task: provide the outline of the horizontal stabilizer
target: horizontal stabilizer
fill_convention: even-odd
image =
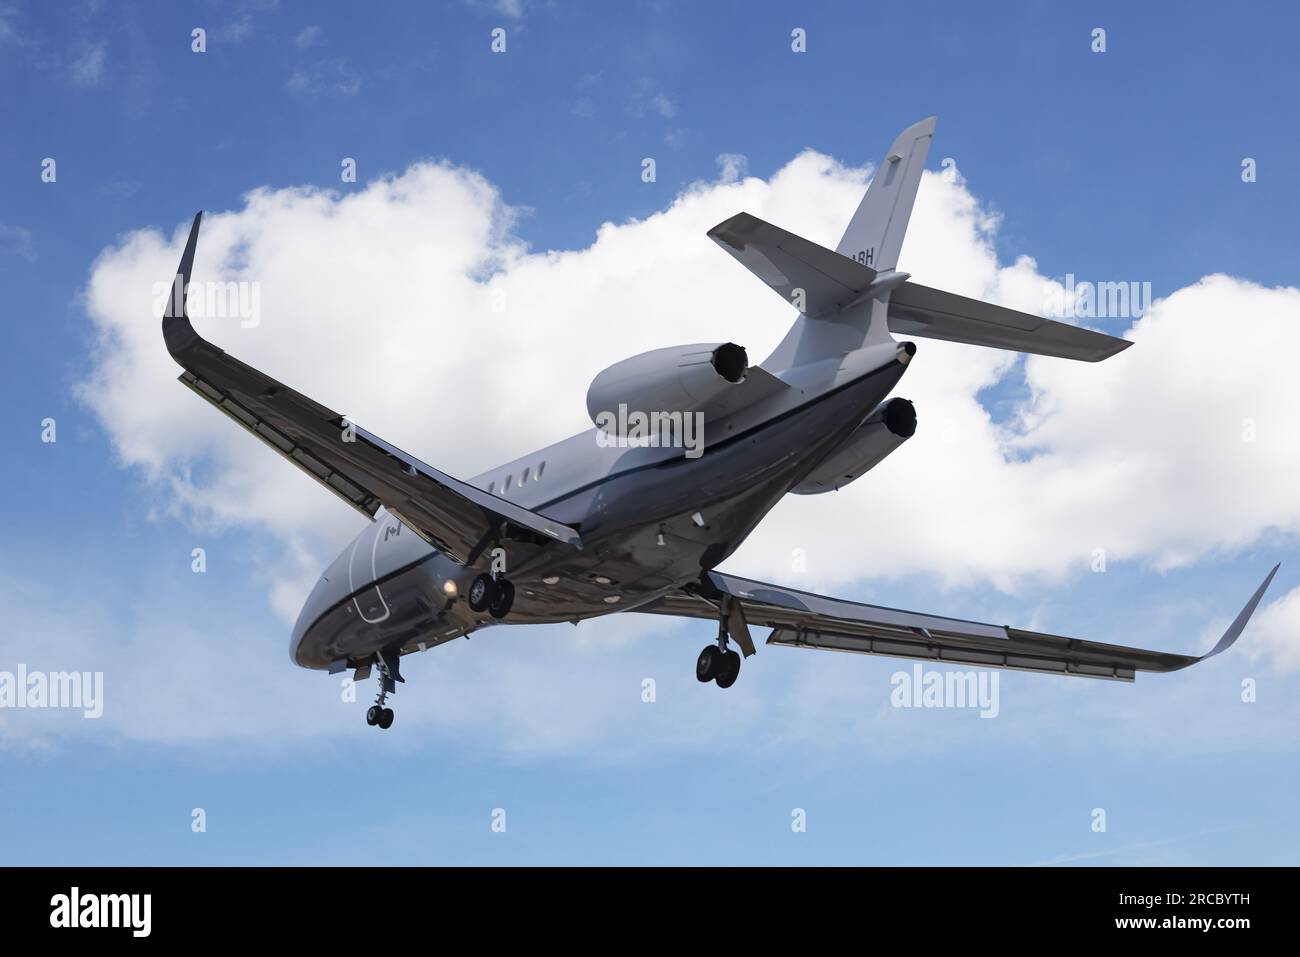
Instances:
[[[707,235],[788,302],[812,319],[831,313],[861,297],[877,277],[876,270],[746,213],[739,213],[710,230]]]
[[[888,308],[888,327],[891,332],[902,337],[918,336],[1036,354],[1094,362],[1109,358],[1131,345],[1131,341],[910,282],[893,289]]]

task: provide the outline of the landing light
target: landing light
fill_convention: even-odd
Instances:
[[[447,598],[455,598],[458,593],[458,588],[456,582],[453,580],[447,580],[444,584],[442,589]]]

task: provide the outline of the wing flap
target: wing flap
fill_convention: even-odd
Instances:
[[[250,433],[255,436],[367,517],[373,518],[382,502],[339,475],[325,463],[305,449],[298,446],[287,436],[211,385],[186,370],[178,380]]]
[[[841,634],[829,625],[825,628],[782,626],[774,629],[768,640],[768,644],[933,661],[945,664],[957,664],[1126,681],[1134,681],[1136,665],[1118,656],[1092,658],[1083,641],[1068,655],[1047,647],[993,649],[952,636],[880,637],[868,634]],[[1195,660],[1183,656],[1162,656],[1171,667],[1145,668],[1140,670],[1173,670]]]

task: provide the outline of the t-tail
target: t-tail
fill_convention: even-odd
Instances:
[[[710,229],[708,235],[800,312],[793,326],[762,367],[773,373],[842,356],[859,348],[893,340],[894,335],[925,337],[1092,362],[1107,358],[1130,346],[1130,341],[910,282],[910,275],[896,268],[937,120],[932,116],[909,127],[897,137],[873,177],[837,248],[833,251],[743,212]]]

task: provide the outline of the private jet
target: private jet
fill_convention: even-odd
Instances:
[[[890,395],[917,355],[914,338],[929,338],[1088,362],[1108,360],[1131,342],[919,284],[896,266],[937,121],[930,117],[903,131],[891,146],[834,251],[742,211],[711,229],[708,236],[798,311],[792,326],[771,355],[755,366],[738,343],[699,343],[663,348],[620,361],[596,375],[586,395],[593,428],[464,481],[452,477],[237,359],[197,334],[185,308],[203,212],[195,216],[162,320],[163,336],[183,384],[371,520],[316,582],[291,633],[290,659],[301,667],[380,680],[366,723],[388,729],[403,656],[465,637],[487,626],[572,622],[618,613],[636,612],[716,621],[717,637],[696,656],[696,679],[729,688],[756,647],[751,628],[771,629],[765,644],[920,659],[938,663],[1131,681],[1137,672],[1171,672],[1218,654],[1235,642],[1278,570],[1274,567],[1212,650],[1198,657],[1082,640],[827,597],[716,571],[786,494],[816,495],[842,488],[876,467],[915,433],[918,417],[910,400]],[[679,425],[688,417],[702,429],[695,448],[644,431],[646,420]]]

